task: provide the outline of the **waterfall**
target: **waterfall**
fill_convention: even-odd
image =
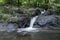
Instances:
[[[33,28],[33,26],[35,22],[38,17],[39,16],[36,16],[31,19],[29,27],[25,28],[21,28],[17,29],[17,32],[23,32],[25,31],[30,32],[36,32],[40,31],[36,29],[38,28]]]
[[[46,12],[45,11],[46,10],[41,11],[41,15],[42,15]]]
[[[32,18],[30,24],[29,28],[33,28],[33,26],[38,16],[36,16]]]

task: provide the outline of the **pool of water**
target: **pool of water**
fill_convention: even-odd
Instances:
[[[36,29],[39,30],[38,32],[31,32],[31,31],[30,32],[24,32],[25,31],[18,33],[16,31],[13,31],[13,32],[5,32],[5,31],[2,32],[2,31],[0,31],[0,40],[60,40],[60,30],[39,30],[39,29]],[[7,28],[10,30],[10,29],[13,29],[14,28],[14,24],[9,24]],[[2,28],[2,24],[0,23],[0,30]],[[24,33],[25,33],[25,34]],[[24,34],[24,35],[23,35]]]
[[[10,33],[7,34],[9,35],[0,35],[0,40],[60,40],[60,33],[55,33],[45,32],[41,32],[33,33],[29,33],[25,35],[22,35],[18,33],[14,32]],[[5,31],[4,33],[6,34]]]

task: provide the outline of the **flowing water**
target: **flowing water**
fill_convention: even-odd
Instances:
[[[58,31],[56,30],[49,30],[51,31],[47,30],[40,30],[40,28],[33,28],[33,26],[38,16],[36,16],[31,19],[30,26],[27,28],[22,28],[17,30],[19,31],[16,31],[20,34],[17,35],[18,40],[60,40],[60,39],[59,36],[60,38],[60,33],[58,29]],[[20,35],[20,36],[19,37],[19,35]]]
[[[50,30],[50,31],[49,30],[40,30],[40,28],[33,28],[33,26],[38,16],[36,16],[31,19],[30,26],[28,28],[21,28],[17,30],[17,32],[10,32],[11,31],[14,30],[15,25],[14,24],[9,24],[7,25],[7,29],[9,32],[0,32],[0,40],[60,40],[60,30]],[[0,23],[0,29],[2,29],[2,23]],[[18,33],[17,33],[18,32]]]
[[[35,32],[40,31],[36,29],[38,28],[33,28],[33,26],[35,22],[38,17],[39,16],[36,16],[32,18],[30,22],[30,26],[27,28],[22,28],[18,29],[17,33],[18,32],[22,32],[24,31],[31,32]]]
[[[33,26],[38,16],[36,16],[32,18],[30,24],[29,28],[33,28]]]
[[[42,15],[46,12],[45,11],[46,10],[41,11],[41,15]]]

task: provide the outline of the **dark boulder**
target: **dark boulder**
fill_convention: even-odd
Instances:
[[[58,11],[53,9],[48,9],[48,10],[50,13],[50,15],[57,15]]]
[[[43,16],[49,15],[49,11],[47,11],[43,9],[39,8],[34,8],[36,9],[33,8],[31,9],[28,10],[28,11],[30,15],[34,17],[34,16],[41,15],[45,15]]]
[[[44,16],[42,15],[38,17],[35,23],[35,25],[39,25],[35,27],[40,27],[38,26],[42,27],[46,27],[47,25],[47,27],[52,25],[56,25],[57,24],[57,20],[55,16],[54,15]]]
[[[22,14],[18,16],[18,20],[16,22],[18,28],[23,28],[28,27],[30,18],[26,15]]]

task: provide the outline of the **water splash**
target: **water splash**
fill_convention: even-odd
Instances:
[[[42,15],[46,12],[45,11],[46,10],[41,11],[41,15]]]
[[[18,33],[23,32],[38,32],[40,30],[37,28],[18,28],[18,32],[17,30]]]

